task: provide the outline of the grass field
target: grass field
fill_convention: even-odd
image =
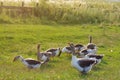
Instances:
[[[120,36],[119,38],[120,32],[120,26],[108,26],[96,25],[98,26],[92,25],[57,25],[59,24],[53,25],[23,25],[13,24],[9,25],[7,24],[3,24],[1,25],[0,26],[0,80],[120,80],[120,69],[119,71],[120,65],[120,49],[119,51],[120,45]],[[105,54],[104,58],[100,64],[93,67],[92,71],[87,74],[88,75],[83,75],[73,68],[70,63],[71,61],[71,56],[69,56],[64,53],[60,57],[56,57],[53,59],[51,59],[49,63],[40,67],[40,69],[30,70],[27,69],[22,63],[18,61],[13,63],[12,61],[15,56],[17,55],[21,55],[25,58],[31,57],[32,58],[36,59],[36,47],[38,43],[41,43],[41,51],[44,51],[49,48],[54,47],[56,48],[59,47],[61,48],[67,45],[68,42],[87,44],[88,42],[88,38],[89,34],[93,36],[93,42],[97,44],[98,48],[98,54]]]

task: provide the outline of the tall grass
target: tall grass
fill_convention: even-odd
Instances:
[[[95,23],[93,24],[103,23],[118,24],[120,21],[120,3],[118,2],[119,3],[114,3],[108,2],[97,0],[98,1],[90,0],[88,1],[83,4],[83,3],[78,2],[76,3],[74,2],[70,4],[61,2],[61,0],[58,4],[57,2],[55,3],[50,3],[43,1],[45,0],[40,0],[39,2],[39,6],[34,8],[32,15],[26,12],[24,15],[20,16],[19,17],[17,12],[15,16],[16,17],[22,21],[22,22],[33,22],[36,23],[48,22],[65,23],[74,23],[72,24],[79,23],[84,24],[88,23],[92,24]],[[14,18],[10,15],[16,12],[12,11],[12,13],[8,11],[9,12],[9,16],[5,11],[6,15],[7,17],[8,15],[11,19]],[[26,20],[28,21],[23,21],[25,20],[24,17],[29,19]],[[3,17],[0,18],[4,20],[4,15]],[[32,21],[31,19],[32,17]]]

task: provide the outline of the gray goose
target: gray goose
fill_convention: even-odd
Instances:
[[[92,36],[89,37],[89,42],[86,47],[88,52],[91,53],[95,54],[97,52],[97,48],[96,44],[92,43]]]
[[[73,47],[75,47],[75,51],[79,52],[80,51],[84,49],[84,45],[80,44],[77,44]]]
[[[49,49],[45,52],[51,52],[52,53],[52,57],[57,56],[59,57],[60,56],[62,51],[61,50],[60,48],[53,48]]]
[[[27,58],[25,59],[21,56],[17,56],[15,57],[14,58],[13,62],[14,62],[19,59],[22,63],[30,69],[39,68],[41,65],[42,64],[44,63],[30,58]]]
[[[37,49],[37,60],[42,61],[45,63],[49,61],[49,60],[52,55],[52,53],[50,52],[40,52],[40,44],[38,44]]]
[[[80,51],[85,48],[84,47],[82,44],[77,44],[73,47],[75,47],[75,52],[76,54],[80,52],[78,51]],[[70,47],[71,46],[65,46],[62,50],[63,53],[67,52],[65,53],[70,53],[71,55],[72,51]],[[69,43],[68,42],[68,44],[69,44]]]
[[[80,51],[79,54],[79,55],[83,57],[88,54],[96,54],[97,50],[97,48],[96,44],[92,43],[92,36],[89,37],[89,42],[86,46],[86,48]]]
[[[63,47],[62,51],[63,53],[67,53],[71,54],[72,52],[70,47],[68,46],[64,46],[66,47]]]
[[[92,58],[77,58],[75,55],[75,49],[73,44],[72,43],[68,44],[70,45],[72,52],[72,58],[71,65],[76,68],[76,69],[82,73],[87,73],[91,70],[93,66],[96,62],[96,59]]]

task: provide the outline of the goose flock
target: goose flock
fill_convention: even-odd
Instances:
[[[104,54],[97,54],[97,48],[96,44],[92,43],[92,36],[90,36],[89,39],[89,43],[85,46],[81,44],[77,44],[75,45],[72,43],[68,43],[69,46],[66,46],[61,49],[59,48],[51,48],[43,52],[40,51],[41,46],[39,43],[37,46],[37,52],[36,57],[37,55],[37,60],[30,58],[25,58],[25,59],[20,55],[14,57],[13,62],[18,61],[16,60],[20,60],[28,69],[40,68],[41,65],[49,62],[51,57],[56,57],[57,55],[57,57],[61,56],[61,53],[66,53],[71,55],[72,57],[71,61],[71,65],[79,71],[79,72],[84,73],[88,73],[94,66],[99,64],[104,56]]]

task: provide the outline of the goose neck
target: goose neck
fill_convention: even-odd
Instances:
[[[20,61],[22,61],[23,63],[24,59],[22,56],[21,56],[19,57]]]

